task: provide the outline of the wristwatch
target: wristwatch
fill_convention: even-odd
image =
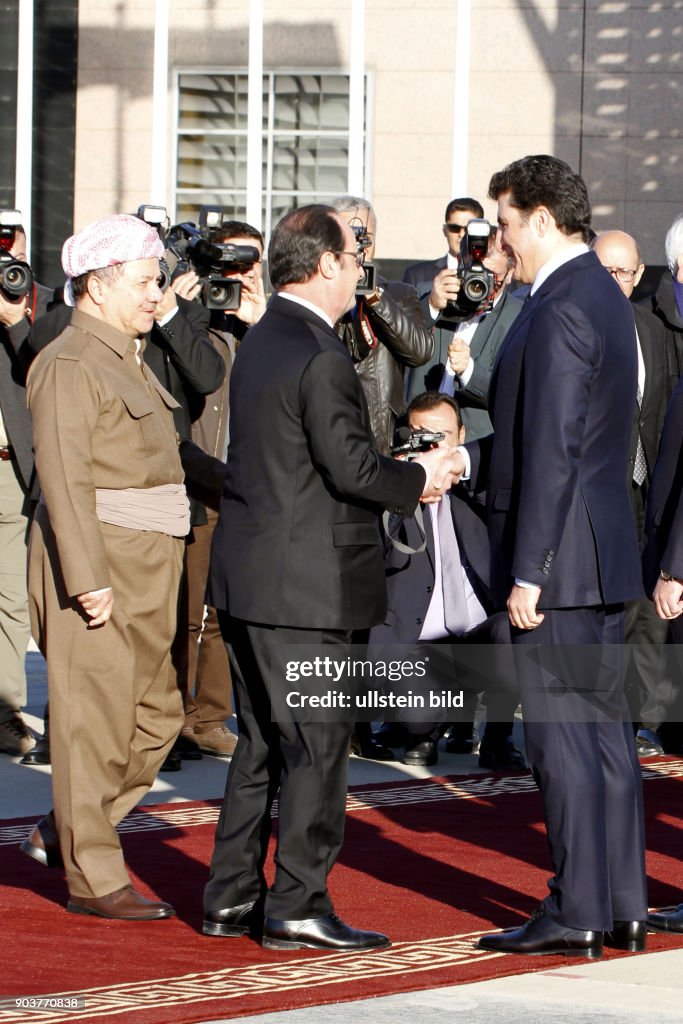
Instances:
[[[664,570],[660,570],[660,579],[666,582],[673,581],[679,583],[683,582],[679,579],[673,576]]]

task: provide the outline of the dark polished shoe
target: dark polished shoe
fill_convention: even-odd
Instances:
[[[646,949],[647,922],[643,921],[614,921],[611,930],[604,933],[604,946],[611,948],[633,952],[642,952]]]
[[[254,925],[254,917],[255,901],[238,906],[205,913],[202,930],[204,934],[212,936],[229,937],[238,937],[250,933]]]
[[[561,955],[572,957],[598,958],[602,955],[603,933],[599,931],[572,929],[562,926],[545,915],[541,910],[521,927],[481,937],[478,942],[478,948],[501,953],[509,953],[521,955]]]
[[[171,772],[180,771],[182,768],[182,762],[180,753],[174,746],[171,749],[159,769],[160,772]]]
[[[182,760],[201,760],[203,755],[198,745],[193,729],[188,726],[184,726],[177,738],[172,749],[177,752]]]
[[[31,834],[20,846],[20,850],[46,867],[63,867],[63,862],[53,814],[51,812],[39,820]]]
[[[649,930],[660,932],[683,933],[683,903],[676,907],[662,910],[648,915],[647,920],[647,926]]]
[[[640,729],[636,735],[635,743],[638,757],[662,756],[664,753],[664,748],[657,734],[653,730],[647,729]]]
[[[170,904],[145,898],[130,885],[124,887],[104,896],[97,898],[70,897],[66,907],[69,912],[95,916],[109,919],[133,921],[154,920],[175,916],[175,911]]]
[[[476,752],[478,741],[474,733],[474,728],[473,723],[459,723],[452,724],[446,740],[445,748],[448,753],[459,754],[467,754]]]
[[[431,740],[425,739],[406,749],[402,761],[403,764],[415,766],[432,766],[436,764],[438,760],[438,755],[436,743]]]
[[[479,755],[479,768],[497,771],[523,771],[528,769],[524,757],[520,751],[509,741],[503,746],[499,747],[488,745],[485,740],[481,743]]]
[[[35,746],[22,757],[20,763],[26,765],[47,765],[51,764],[49,737],[46,735],[37,739]]]
[[[262,944],[264,948],[281,950],[288,949],[310,948],[334,951],[344,951],[359,952],[368,950],[388,948],[391,944],[388,937],[380,933],[355,929],[340,920],[336,914],[332,913],[315,919],[297,920],[281,920],[267,917],[264,923]]]
[[[354,755],[368,759],[380,761],[395,761],[397,758],[393,751],[387,747],[373,739],[366,739],[361,741],[357,736],[353,735],[351,739],[350,748],[350,752]]]

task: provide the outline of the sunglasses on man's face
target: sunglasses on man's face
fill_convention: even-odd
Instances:
[[[446,223],[444,226],[448,232],[453,233],[463,233],[466,229],[466,225],[462,225]]]

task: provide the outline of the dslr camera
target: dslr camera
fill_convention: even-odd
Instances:
[[[487,219],[473,218],[467,224],[460,246],[460,256],[461,264],[457,274],[461,283],[457,299],[447,304],[444,310],[445,315],[460,319],[467,319],[492,309],[492,296],[495,290],[495,274],[483,265],[483,261],[487,254],[491,237],[495,234],[495,228]]]
[[[225,310],[237,310],[241,302],[241,282],[222,275],[227,271],[246,272],[259,260],[259,250],[254,246],[217,242],[224,215],[220,207],[202,206],[199,213],[198,223],[184,222],[171,227],[167,232],[162,226],[166,211],[159,207],[141,207],[138,216],[144,211],[150,214],[141,217],[157,227],[164,242],[169,261],[161,261],[162,278],[167,277],[167,283],[191,269],[200,277],[202,286],[199,298],[208,309]]]
[[[376,287],[376,269],[375,265],[364,260],[362,267],[363,273],[363,277],[360,279],[356,288],[356,297],[360,297],[374,292]],[[361,221],[357,224],[352,222],[350,225],[354,233],[358,248],[364,252],[372,243],[367,234],[367,228]]]
[[[10,251],[15,243],[17,228],[21,226],[22,218],[19,210],[5,210],[0,212],[0,290],[5,298],[11,301],[15,301],[30,293],[34,281],[33,274],[28,263],[15,259]]]
[[[407,426],[403,426],[396,429],[394,443],[390,450],[393,457],[403,454],[408,462],[419,453],[428,451],[437,446],[446,436],[443,432],[430,431],[423,429],[412,429]]]

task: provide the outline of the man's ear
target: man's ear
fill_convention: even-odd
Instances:
[[[530,216],[540,237],[544,237],[555,222],[554,218],[549,209],[542,205],[536,208]]]
[[[644,272],[645,266],[642,262],[638,267],[635,274],[633,284],[634,290],[638,285]]]
[[[319,262],[319,270],[322,276],[326,279],[332,279],[338,274],[339,260],[338,255],[330,251],[326,251],[322,253]]]
[[[102,305],[105,298],[105,288],[104,284],[100,278],[93,274],[91,274],[88,278],[86,283],[87,293],[92,302],[99,306]]]

